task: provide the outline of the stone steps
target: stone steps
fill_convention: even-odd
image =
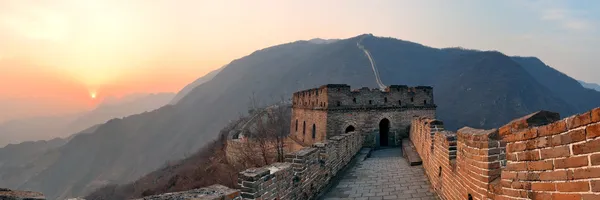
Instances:
[[[422,161],[415,148],[410,140],[406,139],[405,139],[403,140],[402,141],[402,153],[404,158],[406,158],[406,159],[411,166],[421,165],[422,163]]]

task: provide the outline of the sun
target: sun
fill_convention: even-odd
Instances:
[[[96,99],[97,95],[95,92],[92,92],[91,91],[90,96],[92,99]]]

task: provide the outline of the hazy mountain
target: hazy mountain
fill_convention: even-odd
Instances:
[[[135,94],[127,95],[121,98],[108,98],[105,100],[93,110],[74,114],[59,116],[49,116],[37,117],[7,121],[0,124],[0,147],[10,143],[14,144],[27,141],[46,140],[58,137],[67,137],[72,134],[83,130],[97,124],[103,123],[112,118],[118,118],[153,110],[167,104],[173,97],[174,93],[161,93],[157,94]]]
[[[582,81],[578,81],[582,86],[586,88],[591,89],[598,91],[600,91],[600,85],[595,83],[589,83]]]
[[[185,96],[194,88],[212,79],[216,74],[222,70],[225,66],[222,67],[217,69],[210,72],[187,85],[180,91],[174,97],[169,104],[175,104]]]
[[[120,99],[107,101],[102,103],[95,109],[80,116],[69,124],[68,127],[71,130],[82,130],[96,124],[104,123],[110,119],[119,118],[154,110],[167,104],[172,100],[175,95],[174,93],[158,93],[156,94],[136,94],[128,95]]]
[[[216,136],[222,127],[241,113],[247,111],[250,96],[254,96],[262,105],[271,104],[283,98],[289,99],[294,91],[315,87],[329,83],[348,83],[354,88],[377,86],[368,58],[356,45],[363,36],[362,45],[371,53],[384,84],[429,85],[434,87],[435,102],[438,106],[438,118],[445,121],[448,128],[453,129],[467,125],[478,128],[497,127],[517,117],[542,109],[560,112],[563,116],[587,110],[600,104],[598,93],[570,83],[570,78],[538,61],[508,57],[502,53],[468,50],[455,48],[437,49],[402,40],[361,35],[356,37],[327,43],[300,41],[275,46],[260,50],[242,58],[232,61],[210,80],[195,87],[175,105],[171,105],[146,113],[108,121],[91,134],[80,134],[74,137],[66,144],[56,149],[57,153],[47,156],[55,159],[42,171],[17,188],[39,191],[52,198],[82,195],[103,184],[130,182],[163,165],[166,161],[180,159],[194,152]],[[546,76],[558,77],[556,82],[565,81],[564,88],[555,92],[555,83],[541,78],[538,71]]]

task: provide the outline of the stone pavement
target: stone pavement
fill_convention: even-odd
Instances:
[[[351,166],[344,174],[338,174],[341,178],[338,183],[334,183],[333,187],[320,199],[329,200],[363,200],[404,199],[436,199],[435,194],[430,189],[430,185],[424,173],[422,166],[409,166],[408,162],[402,157],[402,153],[400,148],[390,148],[373,151],[370,157],[363,161],[359,161],[355,166]]]

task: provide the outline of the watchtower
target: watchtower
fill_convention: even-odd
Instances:
[[[305,144],[310,144],[324,140],[329,137],[353,131],[360,131],[367,136],[367,142],[372,142],[374,146],[395,146],[400,144],[399,139],[408,136],[408,128],[413,117],[418,116],[430,117],[434,118],[436,106],[434,102],[432,87],[426,86],[409,87],[404,85],[390,85],[383,91],[376,89],[362,88],[352,91],[349,85],[343,84],[328,84],[316,88],[295,92],[292,99],[292,122],[290,132],[290,136]]]

